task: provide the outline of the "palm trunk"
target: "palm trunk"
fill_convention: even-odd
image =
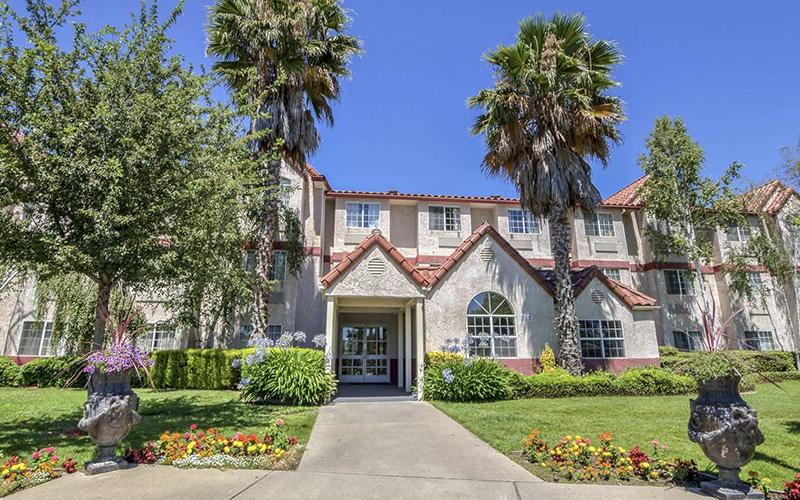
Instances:
[[[261,171],[262,188],[265,192],[262,212],[258,230],[256,269],[256,281],[254,293],[253,315],[253,334],[254,338],[262,338],[266,336],[269,319],[269,295],[271,290],[270,279],[272,271],[273,250],[279,224],[279,198],[277,194],[280,184],[280,174],[281,160],[269,158],[269,146],[263,139],[259,145],[259,153],[263,155],[265,161]]]
[[[558,365],[577,376],[582,373],[583,367],[578,339],[574,291],[572,287],[570,249],[571,243],[566,210],[562,207],[557,207],[552,210],[549,218],[551,250],[554,260],[555,301],[554,327],[557,334],[558,344]]]
[[[101,277],[98,283],[98,291],[95,315],[95,327],[92,342],[92,351],[102,350],[104,342],[107,322],[109,315],[109,307],[112,285],[111,280],[106,277]]]

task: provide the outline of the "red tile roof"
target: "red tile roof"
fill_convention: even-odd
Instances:
[[[646,181],[649,176],[645,175],[624,187],[601,202],[600,206],[611,208],[640,208],[644,206],[643,201],[639,195],[639,191]]]
[[[490,203],[519,205],[519,199],[504,197],[499,195],[489,196],[444,195],[436,194],[426,194],[400,193],[396,191],[383,191],[379,192],[373,191],[341,190],[329,190],[326,194],[331,197],[353,198],[394,199],[416,200],[442,202]]]
[[[316,181],[323,182],[327,190],[331,190],[332,188],[325,176],[321,174],[311,165],[307,163],[306,166],[306,170],[312,181]]]
[[[747,211],[753,213],[766,213],[774,216],[786,203],[792,196],[798,194],[790,187],[785,185],[777,180],[773,180],[744,193],[741,197]]]
[[[366,252],[372,247],[376,245],[383,249],[392,260],[402,269],[406,272],[413,281],[421,287],[428,288],[428,281],[416,268],[410,261],[403,256],[399,250],[380,234],[380,231],[376,230],[363,241],[320,280],[325,289],[329,287],[352,266],[357,263]]]

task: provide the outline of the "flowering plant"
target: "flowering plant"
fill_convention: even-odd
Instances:
[[[594,445],[591,439],[584,438],[579,435],[568,435],[561,438],[560,442],[551,447],[540,437],[540,430],[534,429],[526,438],[524,445],[524,454],[531,462],[548,469],[557,477],[569,480],[590,481],[629,480],[636,478],[646,481],[657,480],[688,480],[690,476],[697,474],[697,466],[694,462],[677,459],[667,460],[659,455],[668,448],[655,440],[650,443],[653,451],[649,454],[642,451],[638,445],[629,450],[612,444],[612,433],[606,432],[599,436],[599,443]]]
[[[68,458],[59,466],[59,457],[55,454],[55,447],[47,447],[36,450],[27,461],[19,456],[13,456],[3,462],[0,466],[0,494],[9,493],[15,490],[42,483],[59,476],[61,471],[71,473],[76,471],[75,462],[72,458]]]
[[[794,480],[784,483],[784,492],[788,500],[800,500],[800,473],[795,475]]]

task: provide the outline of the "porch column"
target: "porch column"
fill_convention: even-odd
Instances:
[[[397,387],[401,388],[404,386],[403,353],[403,326],[404,328],[403,319],[403,311],[401,308],[397,314]]]
[[[411,334],[411,309],[410,305],[406,305],[404,314],[405,324],[404,344],[405,342],[404,355],[405,370],[404,368],[405,391],[410,393],[412,384],[412,357]]]
[[[416,325],[416,347],[417,369],[417,393],[420,400],[423,398],[423,391],[422,384],[424,372],[424,360],[425,344],[423,306],[423,298],[418,298],[416,302],[416,309],[415,313]]]
[[[326,365],[329,370],[333,370],[336,350],[335,339],[336,341],[336,322],[335,297],[329,295],[326,299],[326,321],[325,325],[326,331],[326,344],[325,348],[326,354]]]

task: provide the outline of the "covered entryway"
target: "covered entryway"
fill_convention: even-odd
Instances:
[[[344,383],[390,383],[389,348],[389,330],[387,325],[349,325],[342,327],[340,332],[341,346],[339,369],[339,380]]]

